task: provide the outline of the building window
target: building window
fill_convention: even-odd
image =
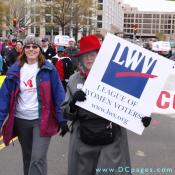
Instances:
[[[131,33],[131,29],[127,29],[127,33]]]
[[[142,14],[139,14],[139,18],[142,18]]]
[[[158,23],[159,23],[159,19],[153,19],[153,24]]]
[[[126,19],[124,19],[124,23],[127,23],[128,20]]]
[[[34,26],[31,26],[31,33],[34,33]]]
[[[102,22],[97,22],[97,28],[102,28]]]
[[[150,19],[143,19],[143,23],[152,23],[152,20]]]
[[[34,6],[33,8],[32,6],[30,10],[31,14],[35,14]]]
[[[40,35],[40,27],[38,26],[36,26],[36,30],[35,35],[38,36]]]
[[[103,10],[103,4],[98,4],[98,10]]]
[[[159,14],[153,14],[153,18],[159,18]]]
[[[98,3],[103,3],[103,0],[98,0]]]
[[[45,22],[47,23],[51,23],[51,16],[45,16]]]
[[[102,15],[97,15],[97,19],[98,21],[102,21]]]
[[[50,7],[46,7],[45,10],[45,14],[51,14],[51,8]]]
[[[36,21],[34,19],[36,18],[33,16],[31,16],[31,23],[34,23]]]
[[[171,20],[168,20],[168,24],[171,24]]]
[[[143,18],[152,18],[152,14],[143,14]]]
[[[59,27],[55,28],[53,30],[53,35],[58,35],[59,33]]]
[[[47,35],[51,35],[52,30],[51,27],[47,26],[45,28],[45,34]]]
[[[143,28],[151,29],[149,28],[151,28],[151,24],[143,24]]]
[[[70,35],[70,27],[65,27],[65,32],[64,30],[65,34],[66,35]]]
[[[40,22],[40,16],[36,16],[35,18],[35,22]]]
[[[40,7],[36,7],[35,9],[35,13],[38,14],[40,14]]]
[[[55,17],[53,17],[53,23],[57,23],[56,24],[58,23],[58,19]]]
[[[143,29],[143,33],[148,34],[152,33],[151,32],[150,29]]]

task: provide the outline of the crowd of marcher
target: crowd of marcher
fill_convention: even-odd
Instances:
[[[130,160],[126,129],[84,109],[74,105],[78,101],[82,102],[86,100],[86,95],[81,89],[91,69],[103,41],[103,35],[93,35],[81,37],[78,48],[74,39],[70,38],[68,47],[61,46],[55,46],[49,43],[48,38],[45,37],[40,40],[33,35],[27,36],[23,42],[19,40],[13,40],[9,48],[7,41],[2,43],[1,52],[0,63],[3,62],[3,66],[0,67],[2,69],[1,73],[7,75],[0,90],[0,135],[3,135],[4,144],[8,145],[11,139],[18,135],[19,142],[21,146],[23,159],[24,175],[47,175],[47,154],[50,142],[52,136],[58,133],[63,137],[68,131],[70,135],[68,163],[68,175],[96,175],[96,168],[107,168],[130,167]],[[143,117],[142,122],[145,127],[149,126],[151,119],[150,117]],[[68,119],[71,123],[71,131],[68,125]],[[132,172],[125,172],[124,175],[130,175]]]

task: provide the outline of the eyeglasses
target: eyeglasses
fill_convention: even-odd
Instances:
[[[25,49],[31,49],[29,48],[36,49],[39,47],[37,45],[27,45],[26,44]]]
[[[93,51],[82,55],[81,57],[82,59],[89,58],[93,58],[97,56],[97,51]]]

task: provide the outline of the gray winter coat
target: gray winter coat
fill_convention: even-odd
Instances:
[[[80,123],[78,119],[73,125],[73,131],[70,135],[69,149],[68,162],[68,175],[97,175],[101,174],[105,175],[107,174],[124,175],[128,175],[132,174],[128,172],[130,168],[130,159],[128,145],[126,130],[118,125],[115,125],[116,136],[114,141],[112,144],[96,146],[91,146],[84,143],[80,140],[79,127]],[[79,107],[77,111],[73,114],[69,112],[69,103],[72,99],[73,95],[85,81],[84,77],[77,72],[70,77],[67,87],[67,91],[64,106],[63,104],[63,109],[65,116],[71,120],[77,115],[80,116],[97,116],[90,112]]]

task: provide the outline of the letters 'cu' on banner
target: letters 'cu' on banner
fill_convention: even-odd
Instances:
[[[161,114],[169,116],[170,115],[175,115],[175,70],[173,69],[171,73],[171,75],[170,73],[165,84],[162,91],[161,92],[157,100],[155,107],[153,111],[153,113]]]

